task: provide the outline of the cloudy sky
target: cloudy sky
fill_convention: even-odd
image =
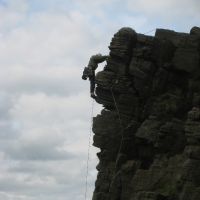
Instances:
[[[188,33],[193,25],[200,26],[200,0],[97,0],[0,0],[0,200],[77,200],[84,199],[85,191],[85,180],[88,140],[91,123],[91,106],[92,102],[89,96],[89,82],[81,80],[82,69],[88,62],[90,55],[100,52],[104,54],[108,53],[108,46],[112,36],[120,27],[129,26],[138,32],[144,33],[157,28],[166,28]],[[89,173],[88,180],[88,199],[90,199],[93,190],[96,177],[95,167],[98,161],[95,154],[98,150],[91,146],[90,153]],[[102,108],[95,103],[94,108],[94,116]]]

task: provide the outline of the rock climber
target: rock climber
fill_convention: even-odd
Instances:
[[[95,90],[95,71],[97,68],[99,63],[101,63],[107,60],[108,56],[106,55],[105,55],[98,54],[91,56],[87,67],[85,67],[83,73],[82,78],[83,80],[87,80],[88,77],[90,81],[90,94],[92,98],[96,98],[96,96],[94,92]]]

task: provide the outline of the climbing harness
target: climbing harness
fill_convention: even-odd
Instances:
[[[93,115],[94,105],[94,99],[92,99],[91,115],[90,120],[91,123],[90,124],[89,138],[88,145],[87,159],[86,170],[85,185],[85,200],[87,200],[88,184],[88,176],[89,168],[90,152],[90,145],[91,147],[90,141],[91,143],[92,128]]]

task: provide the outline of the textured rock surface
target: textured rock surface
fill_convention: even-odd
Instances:
[[[130,28],[122,28],[113,37],[109,47],[110,51],[110,56],[103,71],[99,72],[96,77],[97,86],[96,91],[98,97],[96,101],[104,106],[101,114],[94,118],[93,124],[94,140],[94,146],[100,148],[100,152],[97,155],[99,159],[99,164],[97,165],[98,175],[92,200],[200,200],[200,28],[194,26],[189,33],[178,33],[173,31],[161,29],[157,29],[155,37],[138,34]]]

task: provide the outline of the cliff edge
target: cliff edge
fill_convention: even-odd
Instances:
[[[194,26],[189,33],[179,33],[174,31],[162,29],[157,29],[154,37],[136,33],[132,28],[121,28],[113,37],[109,47],[110,51],[110,55],[104,70],[100,72],[96,75],[96,91],[97,97],[96,101],[104,106],[102,112],[93,119],[94,145],[101,150],[98,154],[99,162],[97,166],[98,174],[92,200],[200,200],[200,28]]]

